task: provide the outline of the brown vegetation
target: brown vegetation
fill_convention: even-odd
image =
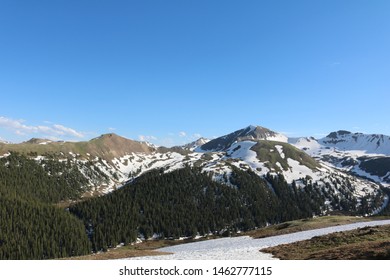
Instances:
[[[263,249],[262,252],[273,254],[277,258],[287,260],[305,260],[309,259],[326,260],[370,260],[390,259],[390,225],[377,227],[367,227],[349,231],[335,233],[323,236],[315,237],[309,240]]]
[[[384,217],[372,217],[368,218],[364,217],[346,216],[324,216],[314,218],[297,220],[286,222],[280,224],[267,227],[245,233],[245,235],[248,235],[254,238],[262,238],[279,235],[293,233],[308,230],[318,229],[328,227],[348,224],[360,222],[364,222],[381,219],[384,219]]]

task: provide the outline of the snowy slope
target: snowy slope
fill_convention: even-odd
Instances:
[[[375,154],[390,155],[390,137],[388,136],[377,134],[371,134],[353,133],[346,131],[338,131],[330,134],[326,137],[319,140],[319,143],[323,146],[334,147],[340,150],[354,151],[355,150],[362,151],[368,154]]]
[[[252,126],[252,125],[242,129],[238,130],[234,132],[217,138],[212,140],[195,150],[199,152],[214,151],[223,151],[227,149],[236,142],[248,140],[251,141],[264,140],[284,142],[288,141],[287,137],[279,133],[275,132],[263,127],[257,126]]]
[[[371,134],[353,133],[346,131],[331,132],[328,136],[318,140],[312,137],[308,138],[289,138],[288,142],[312,155],[330,153],[333,151],[348,152],[355,152],[358,156],[369,155],[377,155],[390,156],[390,136]]]
[[[210,140],[206,138],[200,137],[202,138],[197,139],[197,140],[182,146],[180,147],[183,148],[185,150],[193,151],[205,144],[209,142]]]

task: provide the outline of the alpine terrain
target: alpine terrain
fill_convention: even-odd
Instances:
[[[84,142],[58,142],[45,139],[34,139],[18,144],[0,142],[0,220],[1,224],[0,231],[0,259],[41,259],[65,257],[99,251],[144,239],[192,237],[211,234],[228,235],[232,232],[244,231],[294,219],[323,215],[334,211],[358,215],[373,215],[381,212],[387,207],[390,182],[390,137],[382,135],[369,135],[344,131],[333,132],[323,139],[307,138],[290,138],[261,126],[250,126],[211,140],[202,138],[186,145],[169,148],[156,146],[149,143],[130,140],[112,133]]]

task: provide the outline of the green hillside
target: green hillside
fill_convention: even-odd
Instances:
[[[290,166],[288,163],[288,158],[299,162],[299,164],[307,167],[314,170],[320,167],[319,163],[311,157],[302,151],[287,143],[272,141],[263,140],[259,140],[256,145],[250,148],[257,153],[257,157],[260,161],[265,162],[265,166],[276,171],[281,172],[280,168],[277,164],[278,162],[282,166],[283,170],[288,170]],[[281,155],[276,147],[277,146],[281,146],[284,154],[284,159]]]
[[[68,212],[53,205],[55,203],[66,200],[79,198],[82,191],[83,176],[75,169],[67,168],[66,164],[47,160],[44,167],[20,154],[12,154],[5,158],[0,158],[0,259],[49,259],[87,254],[91,251],[89,242],[82,222]]]

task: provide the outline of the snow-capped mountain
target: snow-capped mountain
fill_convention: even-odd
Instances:
[[[352,133],[348,131],[341,130],[339,131],[330,133],[328,136],[318,140],[312,137],[308,138],[290,138],[289,143],[304,151],[311,156],[320,160],[326,163],[330,166],[346,171],[359,176],[368,178],[384,185],[390,185],[390,137],[385,135],[375,134]]]
[[[375,154],[390,155],[390,137],[385,135],[375,134],[352,133],[348,131],[339,131],[331,133],[326,137],[321,139],[320,138],[319,142],[322,146],[333,147],[337,148],[339,150],[356,151],[356,150],[364,152],[368,154]]]
[[[288,142],[306,151],[312,155],[319,153],[324,153],[320,150],[326,149],[328,150],[347,151],[356,151],[361,155],[365,154],[370,155],[377,155],[390,156],[390,137],[379,134],[374,134],[352,133],[348,131],[341,130],[339,131],[330,133],[329,135],[321,139],[316,139],[312,137],[308,138],[289,138]]]
[[[190,143],[186,144],[180,147],[186,150],[193,151],[203,145],[209,142],[210,140],[206,138],[202,137],[198,139],[197,140]]]
[[[234,132],[221,137],[216,138],[201,146],[197,151],[223,151],[229,148],[234,143],[247,140],[250,141],[265,140],[283,142],[287,142],[288,138],[285,136],[276,132],[270,130],[266,128],[258,126],[252,126],[252,125],[242,129],[238,130]]]

